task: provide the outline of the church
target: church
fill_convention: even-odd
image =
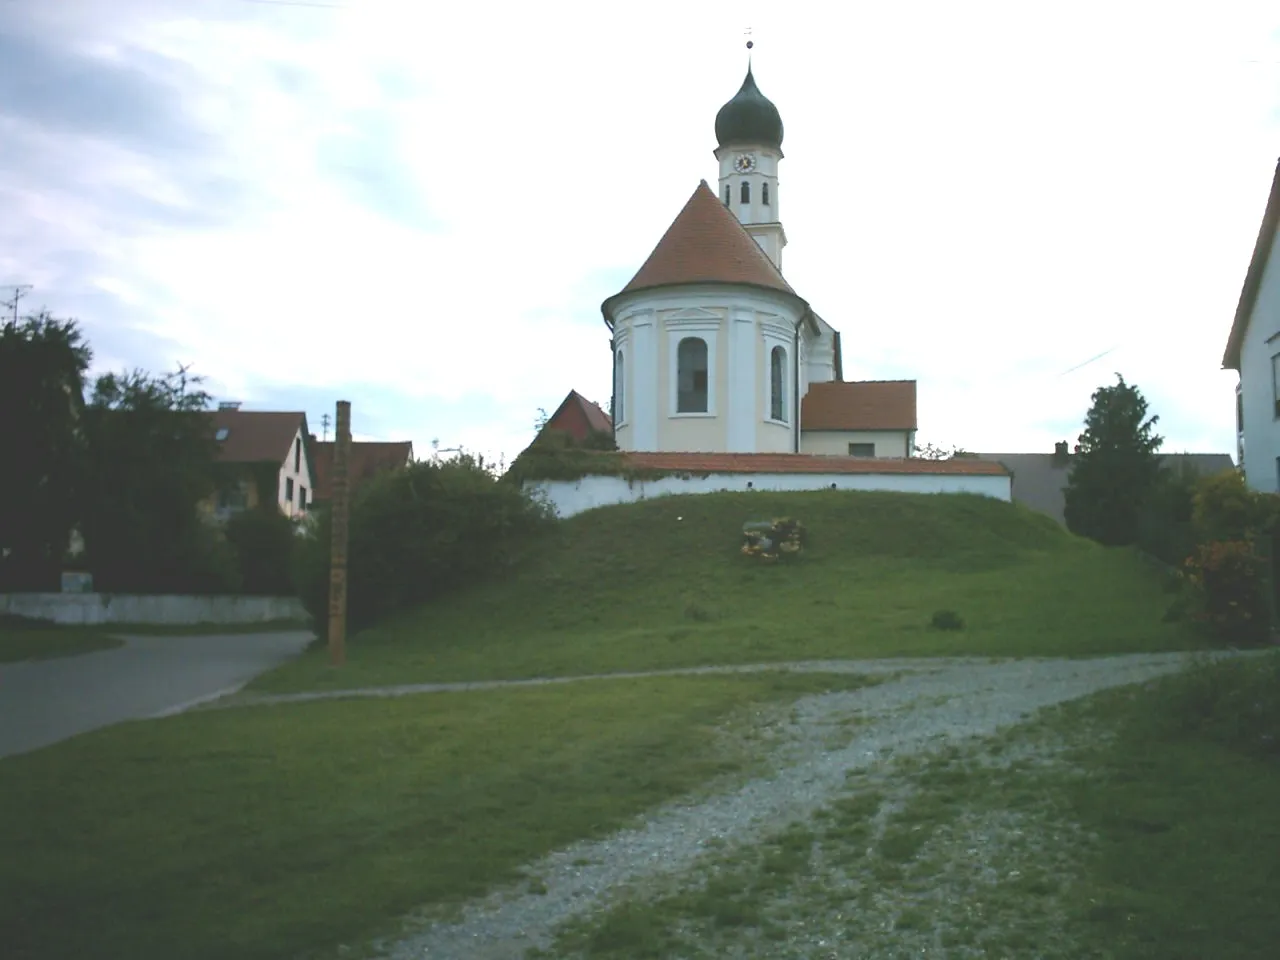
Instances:
[[[780,214],[780,176],[784,127],[778,108],[759,90],[750,65],[740,89],[716,114],[714,128],[719,176],[715,191],[702,179],[633,278],[600,306],[612,350],[612,394],[609,415],[573,390],[542,429],[583,437],[608,430],[629,464],[675,475],[648,492],[603,476],[544,486],[563,516],[599,505],[664,493],[738,489],[889,489],[925,492],[977,492],[1009,500],[1010,478],[1002,466],[976,461],[931,461],[914,458],[917,421],[915,380],[844,381],[841,336],[784,277],[781,260],[788,240]]]
[[[912,456],[916,425],[915,381],[844,381],[840,334],[785,280],[781,263],[787,237],[781,218],[780,171],[784,129],[778,108],[761,93],[750,67],[740,89],[716,114],[714,127],[719,177],[715,192],[702,180],[629,284],[602,304],[603,319],[612,334],[614,431],[618,448],[627,451],[790,453],[902,458]]]

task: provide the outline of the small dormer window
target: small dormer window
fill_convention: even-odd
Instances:
[[[226,427],[221,427],[216,430],[215,439],[220,442],[226,440],[229,434],[229,429]]]
[[[769,185],[767,182],[762,185],[761,200],[763,206],[770,206],[770,194]]]
[[[750,183],[746,181],[741,183],[740,192],[740,203],[745,205],[750,203]]]

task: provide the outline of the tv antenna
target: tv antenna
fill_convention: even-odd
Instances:
[[[12,320],[16,325],[18,318],[18,306],[21,299],[32,289],[32,285],[28,284],[16,284],[11,286],[13,293],[12,299],[0,301],[3,306],[12,311]]]

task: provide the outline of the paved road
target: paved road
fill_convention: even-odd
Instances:
[[[65,658],[0,665],[0,757],[27,752],[94,729],[125,720],[164,715],[238,689],[253,678],[299,654],[311,639],[311,633],[302,632],[172,637],[128,637],[124,647]]]

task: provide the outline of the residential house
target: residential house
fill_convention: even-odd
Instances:
[[[556,410],[546,421],[539,432],[539,437],[554,433],[561,433],[569,436],[580,444],[593,434],[612,435],[613,423],[608,414],[597,404],[585,398],[575,390],[571,390]]]
[[[382,473],[408,466],[413,460],[413,447],[411,442],[359,442],[353,441],[350,446],[348,465],[349,490],[353,492],[374,477]],[[326,503],[330,500],[334,456],[336,444],[332,442],[318,441],[312,435],[311,442],[314,458],[315,480],[314,503]]]
[[[1002,464],[1012,473],[1012,496],[1014,501],[1051,517],[1059,523],[1065,525],[1065,493],[1073,455],[1065,441],[1055,444],[1055,453],[982,453],[969,455],[985,461]],[[1172,472],[1188,467],[1203,477],[1232,469],[1234,465],[1229,454],[1200,454],[1182,453],[1160,455],[1163,468]]]
[[[292,517],[304,515],[313,498],[315,472],[306,415],[300,412],[242,411],[237,403],[224,402],[210,414],[218,447],[219,489],[204,506],[216,518],[224,520],[237,512],[274,501],[283,515]]]
[[[1280,246],[1274,242],[1280,225],[1280,168],[1278,164],[1264,212],[1260,229],[1239,298],[1222,363],[1223,368],[1238,372],[1235,409],[1238,463],[1243,471],[1247,485],[1257,492],[1280,493]]]

